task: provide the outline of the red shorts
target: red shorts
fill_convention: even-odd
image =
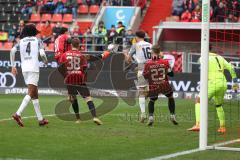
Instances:
[[[149,85],[149,97],[154,97],[160,95],[158,94],[162,94],[166,96],[172,93],[173,93],[173,91],[172,87],[167,80],[166,82],[164,82],[158,85]]]

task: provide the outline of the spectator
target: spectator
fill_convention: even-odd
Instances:
[[[124,38],[125,36],[124,41],[124,48],[130,48],[135,42],[135,36],[132,29],[130,27],[125,34]]]
[[[198,4],[194,10],[193,9],[192,16],[192,22],[200,22],[201,20],[201,10],[199,5]]]
[[[62,28],[61,24],[59,21],[54,28],[53,26],[53,30],[52,30],[54,38],[55,39],[61,34]]]
[[[180,16],[184,11],[184,0],[173,0],[172,7],[173,8],[172,13],[173,16]]]
[[[40,36],[41,34],[41,38],[47,43],[51,40],[52,32],[52,28],[50,24],[50,21],[46,21],[44,25],[42,26]]]
[[[62,0],[58,0],[56,4],[55,3],[55,8],[54,13],[56,14],[60,13],[59,14],[63,13],[64,9],[64,2],[63,4]]]
[[[101,21],[96,29],[95,28],[94,36],[96,36],[96,44],[98,44],[98,46],[96,46],[96,50],[99,51],[103,51],[105,46],[106,41],[107,41],[106,37],[107,31],[104,25],[104,23],[105,22]]]
[[[36,4],[37,2],[36,9],[37,13],[40,13],[42,9],[42,8],[44,5],[44,1],[42,0],[37,0]]]
[[[86,50],[88,51],[92,51],[93,37],[91,30],[91,29],[89,26],[88,28],[84,34],[85,41],[86,45]]]
[[[67,0],[66,4],[65,2],[65,7],[63,12],[66,13],[71,13],[73,15],[73,19],[76,19],[77,17],[77,11],[78,5],[77,0]]]
[[[120,6],[121,4],[121,0],[112,0],[112,6]]]
[[[192,17],[191,18],[191,14],[188,9],[183,13],[182,13],[181,17],[181,21],[184,22],[190,22]]]
[[[41,12],[45,13],[49,13],[53,14],[55,9],[55,5],[53,1],[54,0],[47,0],[47,1],[44,5],[41,10]]]
[[[189,12],[192,12],[193,11],[195,7],[195,2],[194,4],[193,0],[185,0],[184,5],[184,9],[187,10],[188,8]]]
[[[24,21],[22,20],[21,19],[17,28],[16,38],[20,38],[21,33],[25,25]]]
[[[125,0],[121,2],[122,4],[120,5],[127,6],[131,6],[131,0]]]
[[[27,0],[24,5],[21,11],[22,14],[30,14],[28,15],[32,14],[33,8],[33,6],[36,4],[31,0]]]
[[[107,35],[108,41],[108,43],[115,43],[116,38],[118,34],[116,30],[115,25],[112,25],[110,30],[108,31]]]
[[[220,2],[216,10],[215,16],[213,17],[216,17],[216,21],[219,22],[224,22],[225,20],[226,15],[225,14],[226,12],[225,7],[223,3],[224,2]]]
[[[139,6],[141,9],[141,16],[142,16],[144,8],[145,9],[146,8],[147,0],[139,0],[137,6]]]
[[[117,40],[117,44],[123,45],[123,38],[125,34],[125,27],[121,21],[118,22],[117,30],[116,30],[118,34]],[[119,47],[119,51],[122,51],[123,48],[121,47]]]
[[[13,42],[14,42],[17,34],[17,28],[15,24],[13,24],[13,27],[9,29],[8,33],[9,37],[8,36],[8,41]]]

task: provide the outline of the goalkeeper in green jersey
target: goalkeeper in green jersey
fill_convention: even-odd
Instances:
[[[226,132],[225,123],[225,116],[224,111],[222,106],[224,101],[224,96],[227,89],[227,81],[224,74],[224,70],[228,70],[230,72],[233,82],[233,86],[232,86],[234,90],[237,90],[238,88],[237,80],[235,70],[234,72],[234,67],[229,63],[221,56],[217,54],[213,53],[209,53],[209,61],[208,82],[208,100],[213,99],[216,108],[217,114],[220,124],[220,126],[218,130],[219,133],[224,133]],[[198,96],[196,99],[195,108],[196,124],[191,128],[187,130],[192,131],[199,131],[200,129],[200,124],[199,126],[200,120],[200,99]]]

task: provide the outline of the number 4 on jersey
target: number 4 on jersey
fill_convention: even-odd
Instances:
[[[30,57],[31,49],[31,42],[28,42],[26,49],[26,54],[27,52]]]

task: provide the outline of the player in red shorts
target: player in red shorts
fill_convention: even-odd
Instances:
[[[168,105],[170,113],[170,120],[176,125],[178,124],[176,120],[175,113],[175,102],[173,96],[173,90],[170,84],[169,83],[168,76],[172,76],[174,75],[171,69],[168,61],[161,58],[160,57],[160,48],[158,45],[154,45],[153,47],[152,45],[152,50],[151,54],[152,56],[152,60],[147,61],[147,62],[144,67],[143,75],[146,80],[148,81],[149,85],[149,96],[150,100],[148,105],[149,111],[149,120],[148,125],[150,126],[153,124],[154,120],[153,116],[154,112],[154,106],[155,102],[158,98],[158,94],[162,94],[169,98],[168,99]]]

